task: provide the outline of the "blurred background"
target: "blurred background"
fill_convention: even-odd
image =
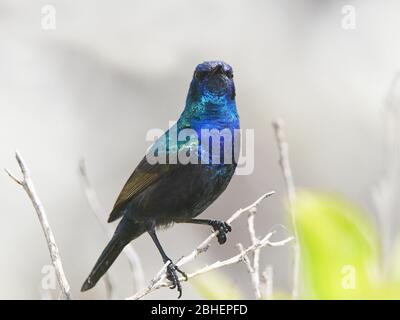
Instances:
[[[284,203],[285,193],[271,121],[280,116],[284,121],[296,186],[342,194],[359,205],[377,224],[381,220],[373,204],[371,191],[385,168],[384,145],[384,102],[392,80],[400,65],[400,3],[396,1],[319,1],[315,0],[283,1],[206,0],[132,1],[56,1],[0,0],[0,165],[20,174],[13,153],[17,148],[28,163],[39,195],[45,207],[58,244],[66,274],[71,284],[73,297],[79,299],[106,298],[103,282],[87,293],[79,293],[81,285],[107,242],[107,238],[87,203],[78,174],[79,159],[85,158],[89,177],[107,215],[117,195],[149,145],[145,140],[146,131],[153,128],[168,128],[169,122],[177,119],[184,105],[187,91],[195,66],[205,60],[222,59],[234,67],[238,108],[243,129],[255,129],[255,168],[251,175],[235,176],[227,191],[201,216],[225,219],[239,208],[247,206],[267,191],[275,190],[278,194],[263,202],[257,216],[257,232],[260,237],[279,224],[289,225]],[[50,264],[49,253],[38,221],[27,195],[5,174],[0,174],[0,284],[0,299],[39,299],[43,294],[41,287],[43,266]],[[160,232],[160,239],[171,258],[176,259],[189,252],[210,233],[209,228],[191,225],[177,225],[172,229]],[[274,269],[274,290],[291,291],[291,247],[265,248],[261,255],[261,265],[271,264]],[[183,269],[188,270],[237,254],[236,243],[250,244],[245,218],[234,224],[227,244],[222,247],[214,243],[208,252]],[[146,285],[163,264],[149,236],[144,235],[133,243],[145,269]],[[120,299],[136,292],[126,257],[122,254],[110,270]],[[247,297],[252,297],[251,283],[245,265],[237,264],[221,270],[226,276]],[[55,29],[43,29],[44,5],[53,5],[56,14]],[[355,29],[343,28],[343,8],[346,4],[355,7]],[[161,289],[146,298],[173,299],[177,294],[175,290]],[[201,298],[191,285],[184,283],[184,298]],[[394,214],[389,220],[391,240],[396,233],[398,220]],[[276,240],[291,233],[280,228]]]

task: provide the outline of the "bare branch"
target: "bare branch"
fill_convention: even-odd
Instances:
[[[204,267],[192,273],[187,275],[187,278],[190,279],[195,277],[223,267],[244,261],[245,257],[250,253],[254,252],[254,250],[262,248],[266,246],[282,246],[294,239],[293,236],[280,241],[274,242],[269,241],[270,237],[275,233],[270,231],[263,239],[257,243],[248,247],[246,250],[242,250],[239,254],[231,258],[221,261],[217,261],[210,265]],[[155,283],[149,290],[137,293],[133,296],[128,298],[130,300],[136,300],[141,298],[149,293],[154,291],[163,287],[169,287],[172,283],[164,278],[162,280]],[[186,279],[184,277],[180,277],[179,281],[183,281]]]
[[[88,202],[91,209],[96,217],[102,228],[109,238],[111,238],[113,234],[111,227],[111,225],[106,223],[105,211],[100,203],[96,192],[92,186],[88,177],[85,162],[83,158],[79,163],[79,172],[83,188]],[[143,268],[141,263],[140,258],[131,244],[129,244],[122,250],[128,259],[134,280],[135,289],[140,290],[145,287],[145,278]],[[109,296],[112,295],[112,288],[111,281],[110,277],[107,272],[104,279],[106,283],[107,293]]]
[[[18,184],[22,186],[23,185],[22,182],[23,181],[21,181],[15,176],[6,168],[4,169],[7,174],[8,174],[10,178],[16,182]]]
[[[101,226],[107,234],[110,232],[108,225],[105,222],[105,215],[99,200],[97,194],[91,184],[88,177],[87,172],[85,161],[83,158],[79,162],[79,174],[85,195],[91,209],[97,218]]]
[[[237,255],[231,258],[227,259],[223,261],[218,261],[210,265],[196,271],[188,275],[189,280],[191,278],[229,265],[237,263],[242,261],[244,256],[248,255],[249,253],[253,253],[255,250],[260,249],[266,246],[271,246],[275,247],[279,246],[283,246],[294,239],[293,236],[280,241],[274,242],[269,241],[269,238],[275,233],[270,231],[263,239],[257,243],[248,247],[248,248]],[[167,286],[171,284],[170,282],[167,282]],[[184,280],[184,278],[181,279]]]
[[[148,287],[143,290],[138,292],[134,295],[128,299],[136,300],[141,298],[159,288],[171,285],[171,282],[167,280],[165,272],[167,267],[167,263],[162,268],[151,281]],[[217,235],[219,231],[215,231],[202,242],[197,246],[197,248],[187,255],[178,260],[179,261],[175,264],[179,267],[188,263],[192,261],[200,254],[208,250],[211,242]],[[252,204],[242,209],[237,210],[227,221],[227,223],[231,223],[237,219],[243,214],[256,207],[265,199],[276,192],[272,191],[263,195]],[[259,248],[258,243],[252,246],[254,250]],[[270,242],[264,245],[275,245],[275,243],[270,243]],[[193,274],[197,276],[197,271]]]
[[[391,83],[386,97],[384,103],[384,124],[383,171],[377,182],[372,189],[372,198],[380,220],[382,255],[382,273],[387,274],[390,263],[390,256],[393,234],[393,226],[397,212],[398,202],[398,196],[400,189],[400,182],[399,178],[400,170],[400,72],[397,72],[394,76]]]
[[[86,166],[83,158],[79,163],[79,171],[82,184],[85,195],[91,209],[105,233],[106,233],[108,237],[112,236],[112,235],[108,227],[104,222],[101,212],[102,212],[101,206],[96,193],[92,187],[88,178],[87,173]],[[104,282],[108,299],[114,299],[114,293],[112,281],[109,272],[106,272],[102,278]]]
[[[237,246],[239,250],[240,253],[243,253],[242,262],[244,263],[248,270],[249,274],[255,273],[254,272],[254,271],[249,258],[247,254],[244,254],[245,249],[241,243],[238,243]]]
[[[294,256],[293,267],[293,281],[292,298],[297,300],[299,289],[299,280],[300,258],[300,248],[298,240],[298,234],[297,229],[295,207],[296,191],[289,159],[289,146],[285,139],[284,128],[283,130],[284,125],[283,121],[279,119],[273,122],[273,126],[275,134],[279,152],[279,162],[283,175],[287,191],[292,221],[292,225],[295,238],[295,241],[293,241],[293,252]]]
[[[7,170],[6,171],[11,178],[17,183],[22,186],[25,191],[28,195],[38,216],[40,223],[46,239],[52,263],[55,269],[58,282],[64,299],[71,300],[70,287],[64,272],[58,248],[56,244],[54,236],[49,223],[43,206],[35,190],[33,182],[30,176],[29,170],[20,154],[16,150],[15,156],[23,176],[22,180],[17,179],[12,173]]]
[[[131,271],[133,276],[136,290],[140,290],[144,288],[145,286],[145,279],[144,270],[142,266],[140,258],[135,249],[134,249],[132,244],[128,244],[130,245],[125,246],[123,250],[123,253],[127,256],[130,266]]]
[[[264,286],[264,291],[263,289],[264,294],[264,298],[267,300],[271,300],[273,296],[273,269],[271,265],[267,265],[265,269],[262,274],[262,282]]]
[[[218,232],[215,231],[207,238],[193,251],[188,255],[181,258],[177,263],[178,266],[181,266],[190,262],[194,260],[197,256],[203,252],[207,251],[209,247],[212,240],[217,236]],[[259,198],[252,204],[242,209],[237,210],[226,222],[230,224],[237,219],[244,213],[248,212],[251,209],[258,206],[263,200],[275,194],[274,190],[263,195]]]
[[[261,299],[260,284],[259,264],[260,254],[260,249],[258,248],[259,249],[255,249],[253,253],[253,257],[252,272],[250,272],[253,286],[254,292],[256,299]],[[248,228],[252,244],[255,245],[258,241],[258,240],[255,233],[255,215],[257,211],[257,208],[253,207],[255,208],[253,208],[249,210],[248,221]]]

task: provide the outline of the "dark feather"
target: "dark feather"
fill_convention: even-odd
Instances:
[[[122,216],[123,212],[122,208],[124,207],[126,203],[130,201],[140,194],[150,186],[158,181],[163,177],[171,173],[172,171],[177,169],[177,165],[161,164],[149,164],[145,156],[127,181],[118,197],[111,213],[109,217],[108,222],[114,221]]]

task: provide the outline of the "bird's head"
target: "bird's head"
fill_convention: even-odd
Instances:
[[[201,101],[212,104],[224,104],[232,102],[235,100],[235,90],[232,67],[224,62],[220,61],[206,61],[197,66],[194,72],[188,96],[188,99],[192,101]]]

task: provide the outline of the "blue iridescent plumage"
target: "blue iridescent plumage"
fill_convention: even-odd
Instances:
[[[189,90],[184,111],[178,121],[178,129],[189,126],[197,130],[204,128],[213,128],[221,130],[225,128],[235,129],[239,129],[239,119],[236,107],[235,97],[236,93],[233,78],[232,68],[224,62],[218,61],[210,61],[198,65],[195,71]],[[213,74],[212,70],[216,70]]]
[[[160,155],[165,152],[171,159],[175,152],[183,151],[188,148],[197,148],[199,159],[202,159],[202,146],[201,142],[202,130],[218,130],[216,131],[228,130],[232,138],[232,152],[236,152],[236,158],[240,147],[238,132],[240,127],[239,118],[236,107],[235,95],[236,95],[233,79],[232,67],[221,61],[210,61],[198,65],[194,72],[194,75],[188,93],[184,110],[176,124],[161,137],[156,141],[151,152],[157,151]],[[192,143],[189,145],[184,141],[177,141],[175,136],[185,129],[191,129],[195,131],[196,137],[200,142],[196,145]],[[220,139],[220,150],[223,151],[225,146],[225,139]],[[220,156],[222,162],[224,162],[223,155],[214,155],[214,158]],[[212,150],[206,151],[211,155]],[[196,140],[194,139],[187,139],[191,141]]]

